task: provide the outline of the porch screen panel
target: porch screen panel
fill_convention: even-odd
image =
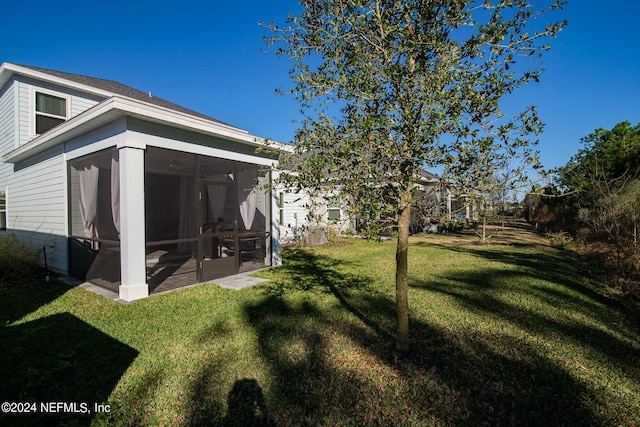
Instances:
[[[236,166],[238,187],[238,206],[241,218],[239,236],[241,256],[242,260],[241,271],[249,271],[258,269],[271,265],[270,244],[271,235],[270,231],[271,219],[270,213],[271,209],[269,193],[269,168],[238,162]]]
[[[117,162],[117,152],[113,150],[107,150],[92,155],[72,160],[68,162],[69,167],[70,235],[91,239],[119,241],[119,176],[112,174],[112,168]]]
[[[74,276],[116,291],[120,281],[119,204],[119,175],[113,172],[113,167],[117,168],[118,154],[115,148],[68,161],[69,177],[69,221],[70,273]]]
[[[235,169],[235,165],[233,161],[224,159],[200,156],[200,179],[215,183],[206,185],[206,193],[205,195],[208,202],[208,209],[202,212],[203,225],[205,229],[211,229],[215,228],[228,230],[235,228],[237,206],[235,204],[235,199],[234,186],[230,184],[236,183]]]
[[[268,233],[270,231],[271,215],[271,196],[269,188],[270,188],[271,176],[270,170],[267,166],[262,168],[258,169],[256,192],[256,210],[254,218],[253,227],[257,229],[263,230]]]
[[[145,156],[145,169],[146,175],[145,186],[146,230],[146,239],[148,243],[171,240],[195,239],[197,235],[197,229],[194,194],[195,164],[195,155],[187,153],[152,147],[148,147]],[[188,252],[193,245],[188,242],[177,243],[181,251]]]
[[[197,225],[195,199],[194,194],[194,178],[191,176],[181,176],[180,179],[178,225],[178,239],[193,238],[196,236]],[[180,241],[177,248],[179,253],[193,253],[195,250],[195,242],[186,242]]]
[[[197,249],[197,216],[195,172],[196,168],[196,158],[194,154],[149,146],[145,152],[145,188],[146,258],[147,280],[150,292],[159,292],[181,286],[197,283],[197,274],[195,256]]]

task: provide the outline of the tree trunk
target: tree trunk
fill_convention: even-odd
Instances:
[[[483,216],[482,237],[482,242],[485,243],[486,243],[486,228],[487,224],[486,215],[486,211],[485,214]]]
[[[408,351],[409,347],[409,323],[408,319],[409,315],[408,300],[408,252],[409,230],[411,215],[411,195],[404,195],[401,202],[403,207],[398,220],[398,236],[396,256],[396,293],[397,315],[397,330],[396,348],[400,351]]]

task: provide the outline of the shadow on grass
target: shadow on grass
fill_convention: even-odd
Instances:
[[[502,263],[482,269],[468,269],[452,270],[430,280],[414,279],[410,285],[414,288],[451,296],[468,311],[476,314],[488,322],[495,321],[515,326],[536,340],[567,343],[563,348],[546,348],[549,353],[566,352],[561,358],[589,373],[589,371],[572,358],[572,351],[579,358],[584,356],[599,363],[632,383],[640,383],[640,341],[638,337],[638,313],[631,312],[615,299],[604,295],[586,281],[577,264],[566,254],[554,251],[520,251],[497,247],[470,248],[458,247],[441,248]],[[584,400],[595,404],[604,400],[604,393],[595,393],[591,388],[582,395]],[[633,413],[633,409],[623,408],[627,414]],[[542,345],[537,351],[546,351]],[[590,372],[595,378],[596,373]],[[499,267],[505,264],[509,267]]]
[[[640,334],[640,313],[626,307],[619,301],[599,291],[585,279],[587,273],[583,272],[575,254],[561,252],[553,250],[541,251],[512,250],[508,247],[486,246],[479,248],[464,246],[449,247],[444,245],[436,244],[432,246],[441,249],[469,255],[513,266],[514,270],[488,270],[476,278],[471,274],[456,272],[444,279],[459,283],[472,285],[469,289],[473,292],[494,287],[498,289],[505,289],[505,280],[500,281],[499,286],[495,286],[493,277],[513,275],[517,277],[527,277],[552,283],[554,286],[539,286],[535,289],[526,289],[530,293],[535,293],[540,300],[555,306],[569,307],[581,312],[588,311],[589,315],[596,316],[603,322],[610,321],[610,309],[623,314],[621,317],[629,328]],[[431,284],[419,279],[414,281],[414,286],[429,288]]]
[[[229,393],[227,401],[228,414],[223,421],[223,425],[228,426],[250,426],[263,427],[275,425],[271,421],[267,410],[263,393],[261,388],[256,380],[245,378],[246,379],[237,380]]]
[[[270,367],[273,379],[268,402],[275,420],[282,424],[308,425],[369,424],[373,423],[475,425],[599,425],[602,421],[588,404],[603,397],[574,379],[572,375],[530,343],[509,336],[473,334],[462,329],[440,327],[425,320],[411,319],[412,348],[409,354],[399,355],[394,352],[388,327],[395,322],[395,305],[390,296],[368,290],[366,278],[336,271],[339,262],[298,249],[287,257],[288,272],[277,279],[270,296],[265,300],[245,306],[248,322],[256,332],[260,356]],[[338,303],[333,309],[313,300],[316,292],[334,294]],[[473,310],[492,310],[496,303],[482,296],[469,303],[484,305]],[[287,297],[287,290],[309,291],[309,297],[296,300]],[[506,312],[499,313],[526,324],[530,321]],[[360,357],[367,363],[345,363],[343,359],[357,362]],[[575,337],[580,332],[564,330]]]
[[[272,270],[276,275],[272,278],[272,282],[262,287],[267,294],[279,296],[292,291],[310,291],[331,293],[332,289],[341,290],[359,290],[368,289],[371,279],[365,276],[359,276],[351,274],[345,274],[338,271],[338,267],[349,265],[344,261],[316,254],[303,248],[294,248],[286,250],[284,265]]]
[[[106,402],[112,390],[138,354],[136,350],[116,340],[69,313],[61,313],[21,324],[0,328],[0,402],[28,402],[37,404],[37,412],[26,414],[0,414],[0,425],[89,425],[95,416],[94,405]],[[75,405],[61,413],[42,413],[40,403],[59,402]],[[88,413],[84,413],[83,403],[87,405]],[[38,300],[38,294],[31,295]],[[14,318],[19,313],[13,312]]]
[[[346,262],[315,254],[307,250],[296,248],[287,251],[285,264],[278,269],[276,277],[269,283],[263,287],[265,293],[274,296],[280,296],[292,291],[317,292],[334,295],[344,307],[384,339],[389,341],[393,338],[389,328],[382,325],[366,313],[356,304],[352,303],[353,299],[348,296],[355,293],[371,296],[370,286],[372,279],[366,276],[343,273],[339,271],[338,266],[343,268],[348,266]],[[384,310],[388,306],[384,304],[378,310]],[[368,301],[373,304],[373,300]]]
[[[218,425],[225,425],[218,420],[222,420],[224,411],[218,395],[212,391],[218,378],[220,377],[220,363],[217,361],[213,361],[203,368],[193,382],[192,380],[188,394],[195,405],[192,405],[197,409],[190,414],[188,421],[184,424],[193,427],[197,426]]]
[[[367,383],[366,379],[358,379],[346,369],[339,369],[333,364],[328,350],[332,334],[350,328],[363,329],[362,325],[335,321],[323,313],[316,304],[309,302],[293,304],[277,296],[272,296],[260,303],[248,305],[246,311],[249,322],[256,331],[261,359],[268,362],[272,378],[268,403],[276,425],[362,425],[372,421],[366,417],[376,413],[362,409],[364,390],[375,390],[375,386]],[[361,330],[356,336],[367,333]]]
[[[69,290],[69,286],[54,279],[53,281],[44,283],[37,282],[20,284],[15,284],[11,286],[5,285],[0,285],[0,327],[19,320],[26,315],[51,302],[61,296]]]
[[[255,379],[244,378],[236,381],[227,396],[227,411],[226,416],[224,406],[218,388],[219,382],[223,375],[225,361],[217,359],[207,361],[199,371],[196,381],[192,381],[187,391],[187,395],[191,402],[190,407],[194,408],[189,415],[185,424],[193,427],[200,426],[271,426],[261,387]],[[228,338],[234,333],[226,320],[214,322],[211,326],[207,328],[196,338],[196,342],[201,345],[206,345],[213,341]]]
[[[505,218],[504,221],[496,220],[492,225],[495,227],[499,227],[499,229],[502,229],[503,223],[506,230],[512,229],[519,230],[523,230],[529,232],[535,232],[535,226],[532,225],[523,220],[510,218]]]
[[[597,360],[606,366],[614,366],[618,373],[629,378],[636,383],[640,381],[640,343],[632,338],[637,334],[620,320],[625,318],[613,316],[595,302],[578,297],[574,293],[563,291],[560,287],[540,286],[532,285],[529,289],[519,289],[518,299],[505,298],[504,293],[516,294],[516,290],[509,290],[510,283],[521,281],[526,272],[486,270],[481,272],[456,272],[429,282],[414,281],[411,286],[452,296],[468,311],[479,315],[487,321],[505,322],[525,331],[531,336],[556,341],[560,336],[562,341],[578,346],[579,350],[570,350]],[[585,294],[590,295],[591,291],[577,288]],[[625,341],[617,336],[624,336],[632,340]],[[589,320],[596,319],[596,324]],[[577,289],[575,285],[570,289]]]

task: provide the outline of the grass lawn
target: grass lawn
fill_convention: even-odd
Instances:
[[[64,425],[353,425],[640,425],[640,339],[638,314],[619,303],[605,288],[584,276],[571,254],[548,247],[544,240],[526,231],[513,230],[497,235],[490,245],[479,245],[471,235],[438,235],[412,238],[410,250],[410,302],[411,352],[401,356],[393,350],[395,243],[352,240],[337,246],[285,250],[285,267],[259,273],[272,281],[239,292],[206,285],[122,305],[85,291],[55,282],[0,287],[0,402],[88,402],[90,414],[0,414],[0,425],[31,425],[57,423]],[[109,405],[109,413],[93,413],[95,402]]]

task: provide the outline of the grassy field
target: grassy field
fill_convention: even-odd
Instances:
[[[285,267],[259,273],[272,281],[255,288],[232,292],[209,284],[121,305],[80,289],[53,282],[0,287],[0,402],[75,402],[88,404],[89,414],[0,414],[0,425],[26,424],[165,426],[225,425],[640,425],[640,339],[638,314],[618,302],[607,290],[583,275],[572,254],[547,247],[544,240],[527,231],[512,229],[494,236],[490,245],[480,245],[469,235],[440,235],[411,238],[410,256],[411,351],[404,355],[394,352],[394,269],[395,243],[352,240],[331,247],[290,249],[285,252]],[[109,412],[94,413],[94,403],[108,404]]]

